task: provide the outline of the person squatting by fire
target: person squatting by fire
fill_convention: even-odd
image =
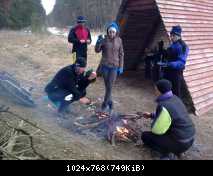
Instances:
[[[157,106],[155,113],[144,112],[143,116],[148,119],[152,119],[151,131],[143,132],[142,135],[142,140],[145,146],[147,146],[161,153],[161,159],[170,159],[176,156],[180,157],[182,153],[188,150],[192,145],[194,141],[195,135],[195,128],[193,123],[189,116],[186,108],[180,98],[173,94],[172,89],[172,85],[170,81],[163,79],[158,81],[155,85],[155,92],[157,99],[156,98]]]
[[[96,80],[96,73],[91,71],[85,72],[86,67],[86,63],[85,58],[78,57],[75,63],[75,64],[74,64],[67,66],[58,71],[54,77],[51,81],[45,88],[45,92],[47,93],[48,97],[51,101],[58,109],[59,114],[64,115],[67,111],[68,113],[68,106],[75,101],[81,100],[85,103],[89,103],[89,102],[82,98],[86,96],[86,89],[90,84]]]

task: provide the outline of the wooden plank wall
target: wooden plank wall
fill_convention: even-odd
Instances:
[[[197,114],[202,114],[213,108],[213,1],[211,0],[160,0],[156,0],[165,26],[168,33],[173,25],[181,25],[183,29],[183,38],[190,47],[190,54],[187,63],[186,69],[184,75],[187,85],[192,97],[196,110]]]

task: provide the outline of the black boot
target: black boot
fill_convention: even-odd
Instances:
[[[108,104],[109,108],[109,115],[111,116],[113,113],[114,105],[112,101],[111,100]]]

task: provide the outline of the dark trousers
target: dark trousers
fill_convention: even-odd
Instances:
[[[163,71],[162,67],[161,67],[156,64],[152,67],[152,79],[155,83],[156,82],[163,78]]]
[[[70,91],[66,90],[58,88],[59,89],[51,90],[48,91],[47,89],[46,92],[47,94],[49,99],[53,102],[59,102],[60,104],[59,108],[58,109],[59,112],[61,112],[66,109],[69,105],[75,101],[79,100],[77,99],[75,99],[75,93],[74,95],[72,91]],[[89,86],[90,82],[91,81],[85,80],[80,82],[79,81],[78,88],[79,92],[81,93],[81,97],[80,98],[84,97],[85,95],[86,97],[86,88]],[[65,97],[71,94],[73,94],[73,99],[69,101],[67,101],[66,102]]]
[[[186,151],[192,146],[193,142],[193,140],[187,143],[181,143],[174,140],[171,136],[167,135],[156,135],[151,132],[143,132],[142,135],[142,140],[146,146],[147,146],[154,150],[159,152],[164,155],[165,154],[172,153],[178,155]]]
[[[61,112],[73,102],[75,101],[73,100],[67,101],[66,102],[65,97],[71,94],[71,92],[61,89],[57,89],[53,92],[47,92],[48,96],[49,99],[53,102],[59,102],[60,104],[58,108],[58,111]]]
[[[147,79],[151,79],[151,75],[153,75],[151,73],[151,69],[152,65],[151,67],[152,57],[147,57],[144,59],[145,63],[145,78]]]
[[[76,59],[80,57],[83,58],[85,58],[85,62],[87,63],[87,52],[82,53],[82,52],[77,50],[76,53]]]
[[[172,90],[175,95],[181,98],[181,87],[183,80],[183,72],[182,70],[178,70],[166,69],[164,73],[164,78],[168,80],[172,83]]]
[[[117,77],[117,69],[102,69],[103,79],[104,77],[105,90],[105,94],[104,101],[102,105],[102,109],[105,109],[108,105],[110,109],[113,109],[112,93],[112,89]]]

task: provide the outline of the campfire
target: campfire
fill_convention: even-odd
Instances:
[[[121,127],[117,126],[116,128],[117,132],[117,136],[118,134],[121,138],[128,139],[127,135],[129,134],[129,130],[127,128],[123,127]]]
[[[117,141],[118,142],[132,142],[136,143],[140,138],[141,132],[141,127],[137,125],[137,120],[142,118],[142,115],[136,114],[125,114],[123,115],[115,113],[111,116],[101,113],[103,114],[96,113],[95,116],[90,117],[92,118],[86,118],[91,120],[93,122],[85,122],[81,123],[76,121],[74,124],[82,129],[91,129],[92,132],[102,133],[102,136],[106,136],[108,140],[111,144],[115,146]]]
[[[116,115],[114,114],[110,119],[108,123],[108,140],[111,144],[115,146],[116,144],[116,142],[132,142],[137,143],[141,138],[141,126],[138,125],[137,120],[142,118],[142,115],[136,114],[132,114]]]

